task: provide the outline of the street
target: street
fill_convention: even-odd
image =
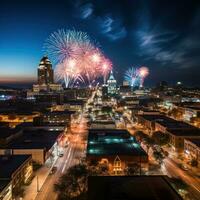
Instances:
[[[194,199],[198,200],[200,196],[200,182],[199,178],[195,178],[189,175],[188,172],[186,172],[179,168],[174,161],[170,158],[166,158],[165,160],[164,158],[164,164],[162,164],[162,169],[163,173],[169,176],[170,177],[178,177],[185,181],[189,186],[188,192],[189,191],[193,199]]]
[[[87,128],[86,121],[82,116],[84,115],[81,115],[80,119],[80,123],[72,123],[71,128],[71,132],[67,133],[70,137],[70,141],[68,147],[64,149],[64,156],[58,159],[58,160],[55,165],[57,167],[57,171],[53,174],[49,175],[37,196],[36,195],[36,200],[45,200],[49,199],[54,200],[56,199],[57,195],[54,191],[54,184],[58,181],[60,176],[61,176],[66,172],[68,168],[74,165],[79,163],[80,160],[83,155],[85,145],[82,142],[82,137],[81,135],[87,134]]]

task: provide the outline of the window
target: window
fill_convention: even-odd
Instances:
[[[115,160],[114,161],[113,170],[115,175],[116,174],[117,175],[122,173],[122,166],[121,161],[119,157],[120,156],[116,156]]]

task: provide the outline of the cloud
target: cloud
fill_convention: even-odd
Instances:
[[[115,19],[109,15],[106,16],[102,17],[101,17],[97,20],[100,27],[100,29],[101,33],[105,35],[108,38],[113,41],[114,41],[125,38],[127,35],[127,31],[125,27],[124,27],[120,18],[115,18]]]
[[[90,17],[93,13],[93,4],[89,3],[88,4],[82,5],[80,8],[80,16],[82,19],[86,19]]]

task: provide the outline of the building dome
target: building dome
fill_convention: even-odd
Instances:
[[[44,56],[40,61],[41,64],[51,64],[51,62],[47,56]]]
[[[53,70],[51,61],[49,60],[47,56],[44,56],[40,61],[38,68],[38,84],[52,84],[54,82],[53,79],[54,73],[53,75]]]

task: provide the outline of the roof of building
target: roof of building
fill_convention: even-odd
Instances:
[[[200,138],[191,138],[187,139],[187,140],[194,144],[198,147],[200,147]]]
[[[76,112],[74,111],[66,110],[64,111],[59,111],[45,112],[42,114],[46,115],[66,115],[73,114]]]
[[[195,129],[195,127],[191,125],[184,122],[173,120],[175,121],[167,120],[156,120],[156,123],[158,123],[163,126],[169,129]]]
[[[5,139],[11,136],[12,135],[16,134],[16,133],[20,132],[21,128],[21,127],[12,128],[8,127],[2,127],[4,126],[0,127],[0,139]]]
[[[176,120],[167,117],[163,115],[157,114],[154,114],[150,115],[139,115],[139,117],[141,117],[147,120],[152,121],[167,120],[174,121]]]
[[[160,124],[160,125],[164,126],[169,129],[194,129],[195,127],[191,125],[184,122],[175,120],[166,116],[157,114],[150,115],[146,114],[147,115],[138,115],[141,117],[147,120],[155,122]]]
[[[0,179],[0,192],[4,190],[8,185],[10,182],[10,180]]]
[[[182,199],[169,183],[168,178],[165,176],[109,176],[92,176],[88,178],[88,200],[103,200],[101,199],[108,200],[131,200],[135,199],[140,200],[153,200],[157,199],[164,200],[180,200]]]
[[[51,131],[40,129],[36,130],[25,130],[23,135],[20,136],[13,141],[8,144],[7,147],[9,149],[45,149],[48,151],[54,144],[60,135],[61,133],[61,131]]]
[[[110,75],[108,79],[109,80],[115,80],[113,73],[113,71],[111,69]]]
[[[0,159],[0,179],[10,179],[13,173],[23,165],[27,160],[31,158],[31,155],[18,155],[4,156],[6,155],[2,156],[1,154]]]
[[[128,131],[127,130],[111,129],[90,129],[89,132],[88,138],[87,155],[93,155],[97,156],[108,155],[125,155],[138,156],[142,155],[146,156],[147,154],[146,153],[136,141],[134,137],[130,135]]]
[[[167,129],[168,132],[176,136],[191,137],[189,136],[194,137],[200,137],[200,129],[196,128],[192,128],[194,129]]]

